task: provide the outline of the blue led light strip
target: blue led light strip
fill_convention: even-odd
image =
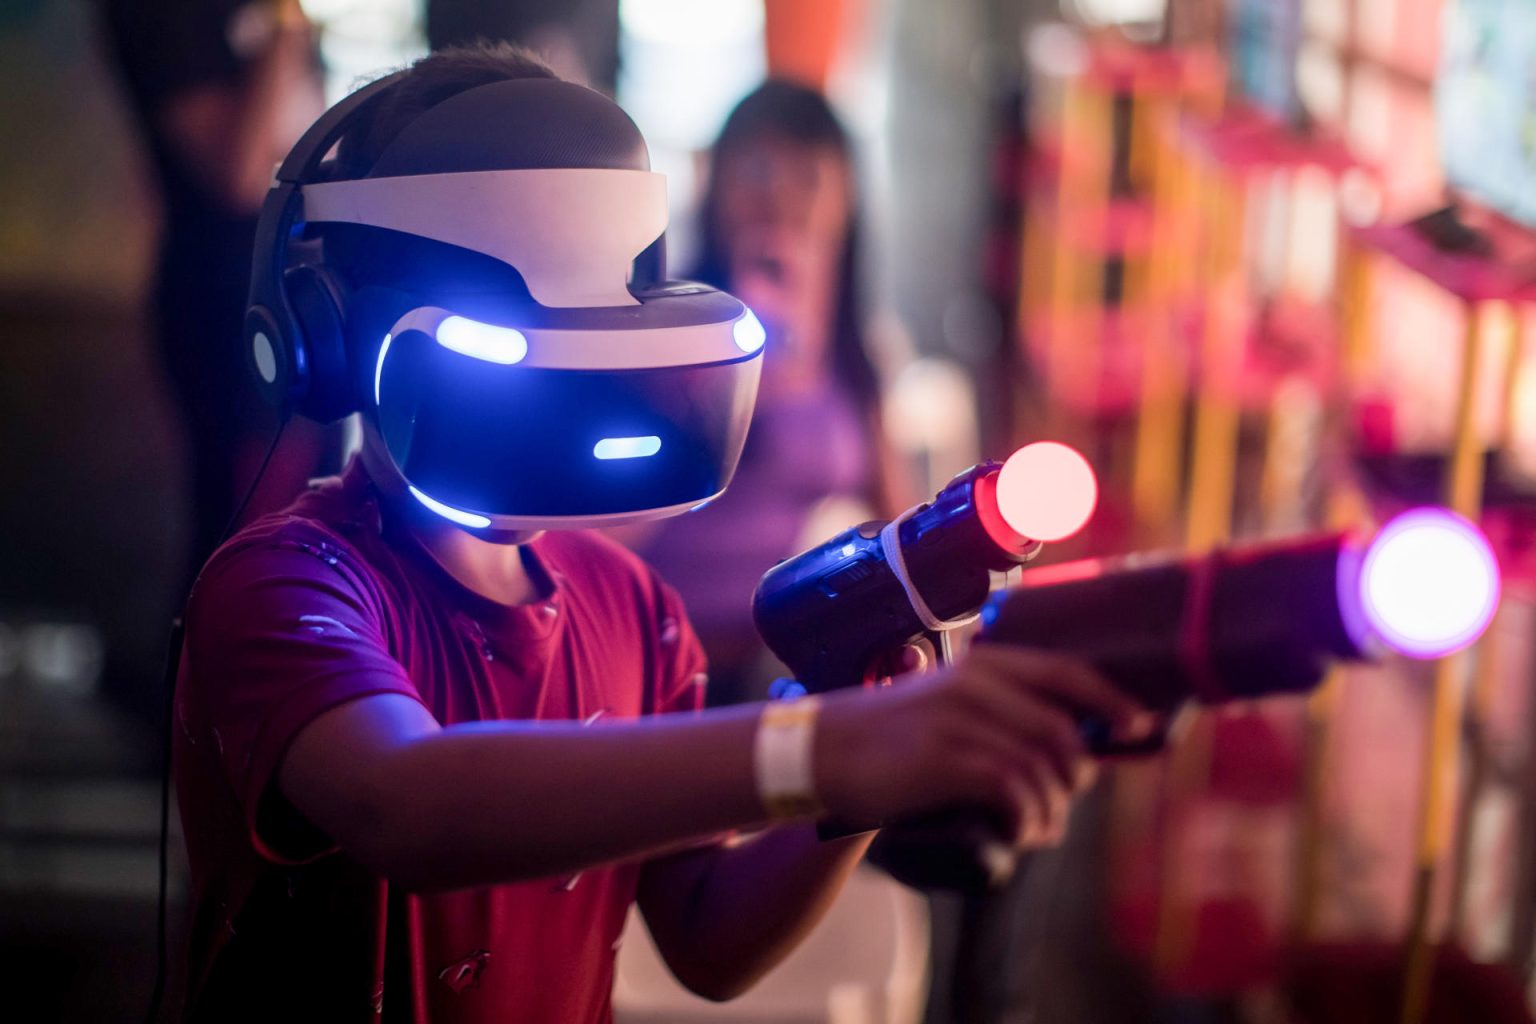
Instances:
[[[414,486],[408,484],[409,490],[425,507],[444,518],[463,526],[474,528],[490,527],[491,521],[488,517],[454,508],[436,500],[427,495]]]
[[[661,439],[653,435],[632,437],[613,437],[600,439],[594,447],[593,453],[596,458],[602,460],[629,459],[653,456],[661,450]]]

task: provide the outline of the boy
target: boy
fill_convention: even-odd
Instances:
[[[364,448],[342,476],[238,534],[204,567],[189,609],[177,715],[175,771],[191,859],[194,913],[189,1008],[192,1020],[607,1021],[614,952],[629,904],[637,900],[662,953],[683,984],[711,999],[735,996],[778,961],[814,923],[867,845],[867,836],[820,843],[815,818],[886,821],[963,803],[991,808],[1025,844],[1058,837],[1071,795],[1090,774],[1073,715],[1085,712],[1134,730],[1138,710],[1083,665],[1030,651],[980,650],[949,670],[879,691],[691,714],[702,706],[703,659],[678,598],[635,557],[592,533],[535,527],[604,517],[504,515],[489,506],[537,496],[554,507],[585,483],[504,472],[561,443],[553,431],[460,429],[543,400],[536,389],[487,412],[474,404],[483,389],[527,384],[608,396],[575,411],[595,415],[631,393],[640,370],[534,370],[542,335],[470,320],[514,305],[530,324],[649,316],[626,295],[582,303],[562,296],[577,271],[546,275],[533,255],[517,266],[485,254],[508,240],[499,229],[479,249],[440,242],[453,218],[408,203],[390,215],[427,225],[415,234],[365,220],[361,201],[328,209],[323,188],[305,189],[305,216],[316,223],[348,340],[349,378],[362,395]],[[620,110],[596,94],[558,81],[536,61],[506,47],[442,51],[420,62],[345,128],[329,179],[382,181],[384,188],[511,179],[440,177],[578,168],[617,190],[647,168],[643,142]],[[616,503],[647,462],[604,467],[592,493]],[[481,514],[442,499],[455,470],[470,474],[488,504]],[[683,419],[721,404],[667,390],[649,410]],[[729,409],[750,414],[749,359],[732,362]],[[544,246],[569,247],[573,267],[607,244],[544,232]],[[678,506],[652,495],[624,503],[624,515],[671,513]],[[673,444],[695,422],[617,441]],[[269,338],[255,332],[258,370],[276,379]],[[502,216],[489,192],[464,224]],[[639,333],[613,335],[614,359],[644,343]],[[530,224],[542,211],[522,194],[505,197]],[[573,208],[569,219],[604,234],[605,217]],[[660,296],[713,307],[729,299],[659,291]],[[709,367],[666,379],[672,389],[692,388]],[[741,438],[721,446],[726,480]],[[752,332],[730,331],[740,349],[752,355]],[[726,841],[722,834],[762,828],[749,842]]]

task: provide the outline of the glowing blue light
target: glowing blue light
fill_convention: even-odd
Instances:
[[[738,348],[745,353],[752,354],[762,348],[766,340],[766,332],[762,324],[750,309],[746,309],[743,316],[736,321],[733,327],[733,338]]]
[[[627,459],[652,456],[658,453],[661,447],[661,441],[659,437],[652,435],[646,436],[605,438],[597,442],[593,450],[594,456],[601,460]]]
[[[446,348],[477,359],[509,366],[519,362],[528,354],[528,343],[524,334],[516,329],[485,324],[459,316],[449,316],[438,325],[435,332],[436,341]]]
[[[769,693],[770,698],[774,700],[793,700],[807,695],[808,691],[806,687],[796,680],[786,677],[781,677],[776,679],[770,684]]]
[[[381,404],[380,390],[382,373],[386,356],[393,339],[392,334],[385,334],[377,360],[375,376],[375,398],[376,406]]]
[[[695,512],[709,505],[715,498],[711,497],[702,501],[689,509],[689,512]]]
[[[848,543],[843,546],[840,553],[845,557],[852,556],[856,550],[856,546],[852,543]]]
[[[982,623],[984,627],[990,627],[994,625],[999,615],[999,605],[997,600],[993,599],[988,601],[983,607],[980,614]]]
[[[460,510],[442,503],[430,497],[412,485],[407,485],[410,491],[425,507],[444,518],[463,526],[474,528],[490,527],[491,520],[485,516]]]

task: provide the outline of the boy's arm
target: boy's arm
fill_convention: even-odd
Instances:
[[[763,824],[766,816],[756,788],[751,752],[760,705],[688,715],[665,715],[594,729],[563,723],[491,722],[442,728],[419,702],[400,694],[374,694],[334,706],[303,726],[283,753],[276,775],[281,794],[305,819],[361,862],[401,885],[421,889],[446,889],[545,876],[661,850],[681,840]],[[824,696],[816,733],[814,772],[819,795],[831,812],[849,820],[890,820],[960,803],[988,806],[1023,836],[1054,828],[1087,761],[1068,707],[1131,728],[1138,709],[1088,668],[1058,656],[991,646],[977,650],[956,666],[881,693],[847,692]],[[828,851],[815,848],[800,868],[786,860],[780,869],[819,885]],[[707,903],[739,897],[733,873],[702,891]],[[824,870],[842,870],[834,855]]]
[[[685,838],[761,823],[766,816],[751,784],[751,751],[757,713],[749,708],[696,717],[664,716],[590,730],[579,723],[498,721],[442,727],[421,704],[404,695],[382,694],[349,702],[322,714],[298,733],[279,765],[280,792],[298,812],[356,859],[396,883],[416,890],[442,890],[558,874],[659,849]]]
[[[730,999],[748,989],[790,953],[818,923],[873,840],[873,833],[821,842],[813,824],[801,822],[771,828],[740,844],[713,846],[660,856],[647,863],[640,880],[639,903],[656,944],[674,974],[694,993],[716,1000]],[[1065,833],[1070,794],[1088,787],[1095,774],[1090,763],[1079,761],[1070,787],[1022,785],[1016,797],[1027,810],[1013,822],[1021,846],[1054,845]],[[818,764],[839,775],[842,743],[818,743]],[[898,758],[922,755],[915,750],[876,757],[874,763],[895,770]],[[1071,705],[1078,698],[1059,695]]]
[[[640,879],[639,903],[656,946],[677,978],[695,994],[720,1001],[740,995],[790,953],[821,919],[868,847],[874,833],[825,842],[819,840],[814,824],[797,823],[772,829],[735,846],[717,846],[660,857],[647,864]]]

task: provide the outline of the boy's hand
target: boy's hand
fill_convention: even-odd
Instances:
[[[835,816],[852,821],[892,821],[948,807],[980,805],[993,813],[1020,846],[1057,842],[1064,832],[1071,798],[1091,783],[1095,770],[1076,722],[1088,716],[1109,723],[1119,739],[1133,739],[1151,727],[1148,714],[1085,663],[1059,655],[998,645],[976,647],[953,666],[925,677],[909,678],[882,692],[827,696],[820,714],[815,747],[815,775],[820,798]]]

